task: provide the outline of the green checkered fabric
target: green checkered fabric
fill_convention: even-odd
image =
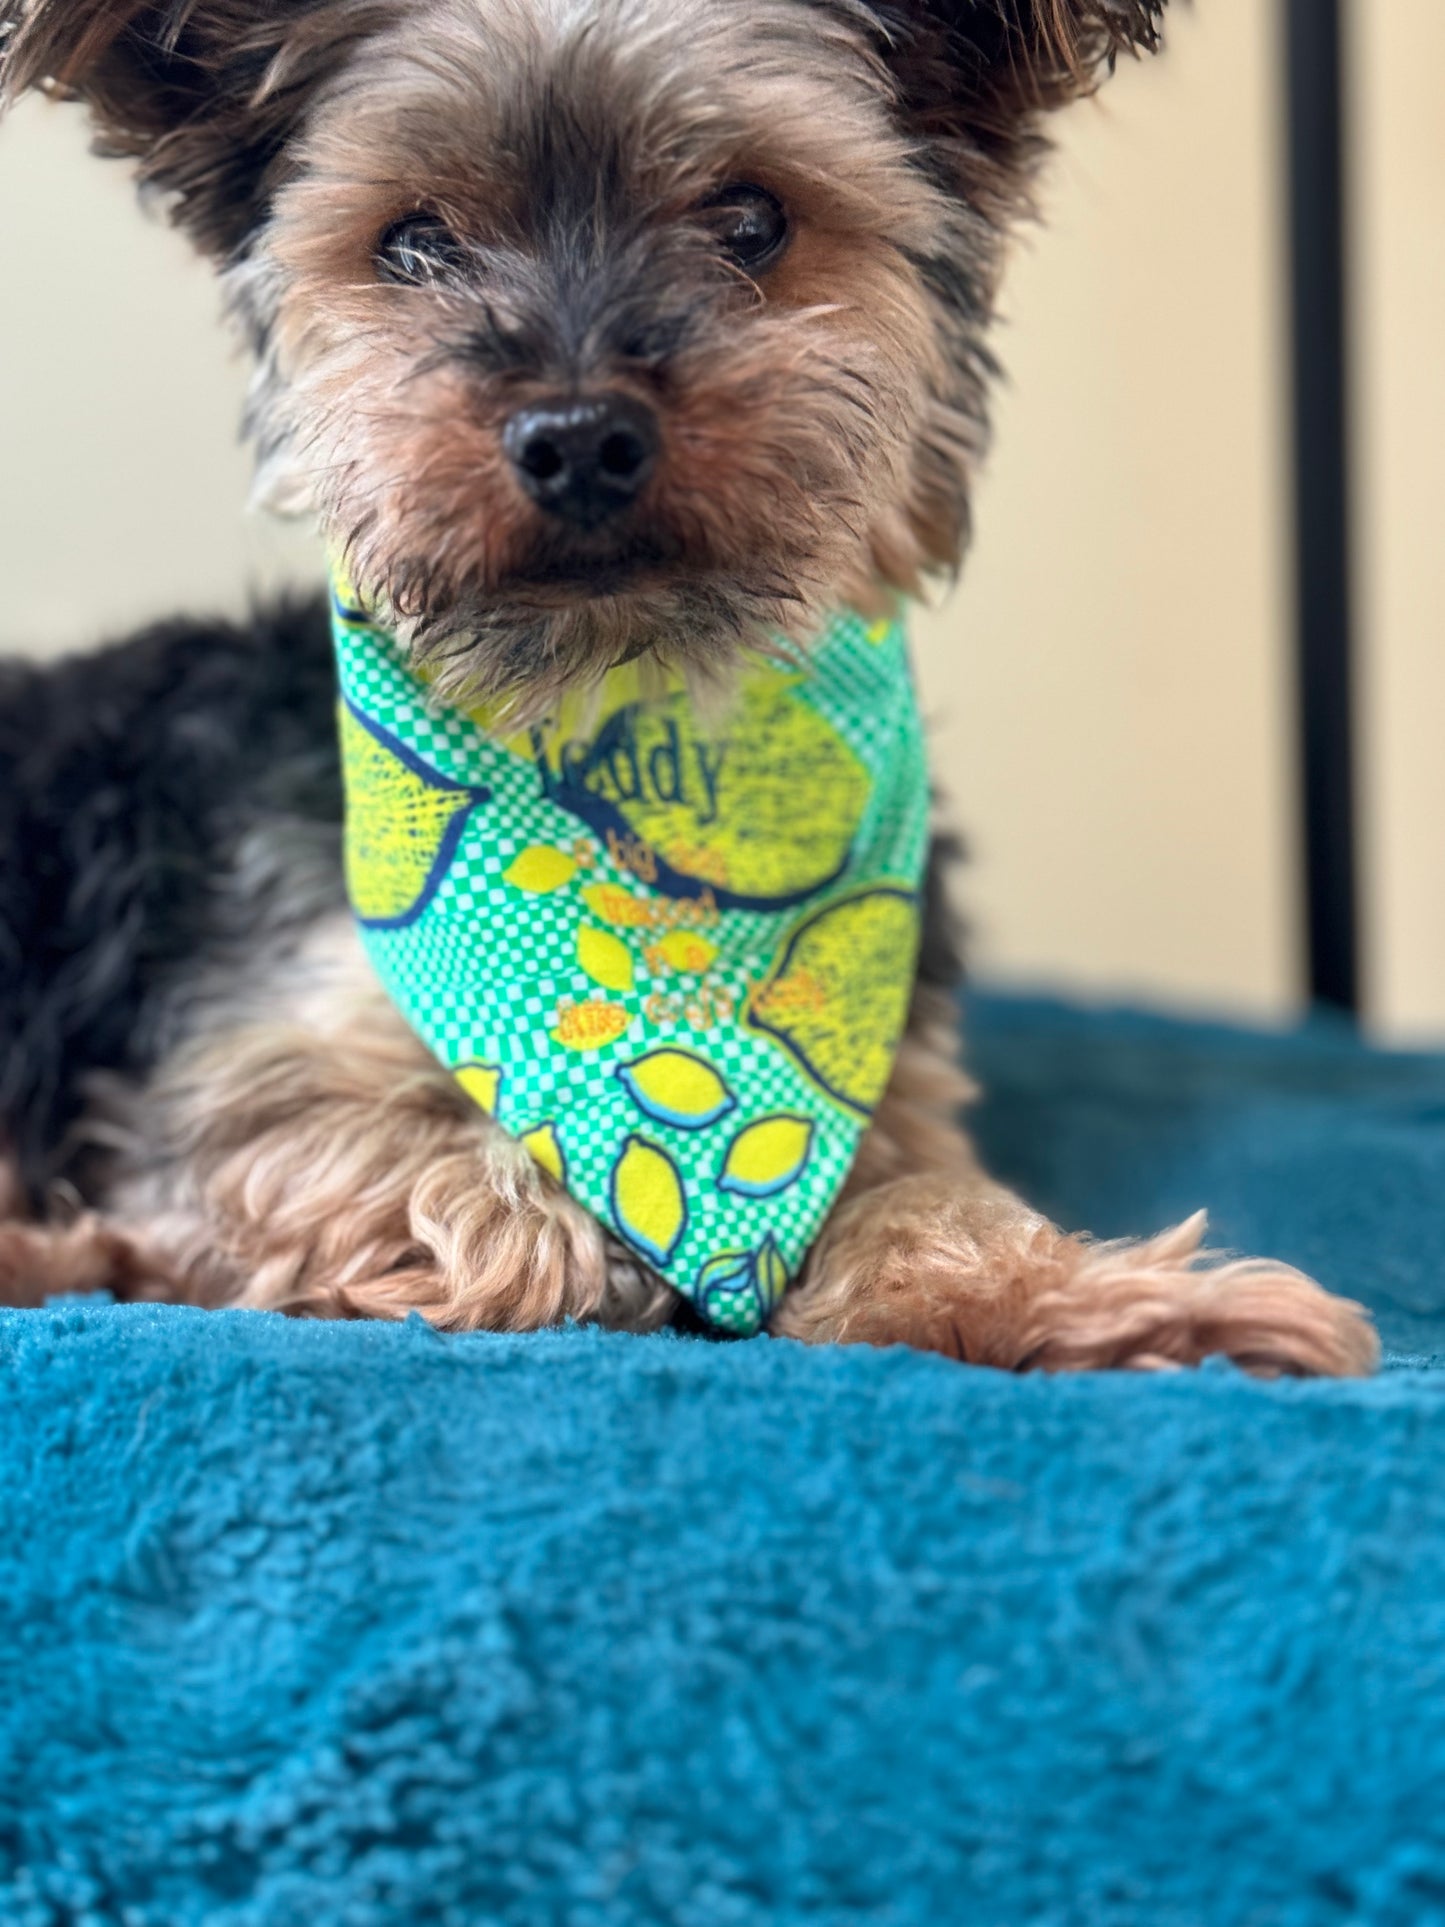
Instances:
[[[798,1270],[847,1177],[869,1117],[887,1084],[910,1002],[927,840],[928,786],[921,726],[901,628],[837,617],[801,666],[757,663],[717,719],[704,724],[680,684],[651,684],[631,665],[524,735],[501,735],[485,714],[443,705],[342,582],[333,599],[347,793],[347,870],[350,895],[371,959],[396,1006],[463,1088],[609,1229],[721,1330],[756,1332]]]

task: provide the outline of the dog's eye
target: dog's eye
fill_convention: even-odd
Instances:
[[[767,190],[753,184],[730,184],[704,205],[704,216],[722,248],[735,265],[752,274],[772,264],[782,253],[789,235],[788,217],[780,201]]]
[[[429,285],[440,281],[463,265],[467,257],[466,246],[439,216],[419,211],[395,222],[384,231],[377,244],[375,256],[378,275],[384,281],[407,285]]]

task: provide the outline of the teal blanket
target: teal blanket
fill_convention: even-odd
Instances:
[[[1209,1198],[1224,1237],[1296,1258],[1377,1305],[1388,1344],[1415,1357],[1372,1384],[1255,1386],[1224,1366],[1170,1379],[1015,1380],[915,1355],[567,1334],[445,1341],[421,1327],[297,1326],[258,1316],[79,1307],[0,1316],[0,1922],[5,1927],[762,1927],[1214,1927],[1428,1927],[1445,1921],[1445,1382],[1421,1362],[1445,1349],[1445,1060],[1378,1058],[1329,1030],[1279,1040],[1043,1006],[986,1003],[974,1027],[995,1094],[986,1124],[995,1160],[1072,1219],[1141,1232]]]

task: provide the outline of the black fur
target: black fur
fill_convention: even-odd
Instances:
[[[922,938],[916,974],[921,985],[956,992],[964,982],[965,926],[952,901],[950,886],[951,874],[964,859],[964,845],[952,833],[933,837],[922,892]]]
[[[46,666],[0,661],[0,1142],[14,1154],[33,1203],[69,1168],[64,1136],[82,1109],[85,1080],[97,1071],[143,1072],[166,1045],[175,1014],[207,965],[256,951],[319,914],[318,893],[341,902],[339,773],[334,721],[334,676],[324,607],[296,604],[262,613],[250,627],[173,621],[93,655]],[[248,837],[275,854],[273,867],[247,859]]]
[[[86,99],[95,117],[97,152],[137,160],[140,178],[168,198],[172,217],[208,252],[221,258],[241,254],[264,217],[279,168],[316,89],[334,76],[350,51],[396,13],[396,0],[0,0],[0,103],[43,82],[63,95]]]

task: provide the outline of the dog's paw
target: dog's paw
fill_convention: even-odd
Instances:
[[[102,1296],[123,1300],[164,1295],[158,1290],[145,1288],[151,1277],[131,1239],[98,1217],[87,1215],[64,1227],[18,1221],[0,1222],[0,1309],[36,1310],[57,1299]]]
[[[13,1222],[0,1224],[0,1309],[37,1309],[54,1296],[70,1295],[78,1290],[94,1290],[95,1265],[88,1243],[81,1245],[69,1234],[58,1235],[34,1226]]]
[[[1367,1313],[1359,1305],[1329,1293],[1293,1267],[1264,1260],[1223,1260],[1202,1249],[1205,1213],[1149,1241],[1096,1244],[1062,1238],[1054,1256],[1058,1277],[1043,1284],[1033,1309],[1037,1341],[1019,1364],[1045,1370],[1176,1368],[1221,1355],[1256,1376],[1364,1376],[1378,1368],[1379,1343]]]
[[[774,1333],[810,1342],[901,1344],[1008,1371],[1163,1370],[1224,1356],[1254,1375],[1351,1376],[1369,1374],[1378,1365],[1379,1345],[1366,1312],[1286,1265],[1259,1260],[1226,1260],[1203,1250],[1204,1213],[1151,1240],[1096,1243],[1063,1232],[996,1187],[960,1192],[925,1179],[903,1180],[857,1199],[835,1228],[801,1288],[789,1294],[771,1322]]]

